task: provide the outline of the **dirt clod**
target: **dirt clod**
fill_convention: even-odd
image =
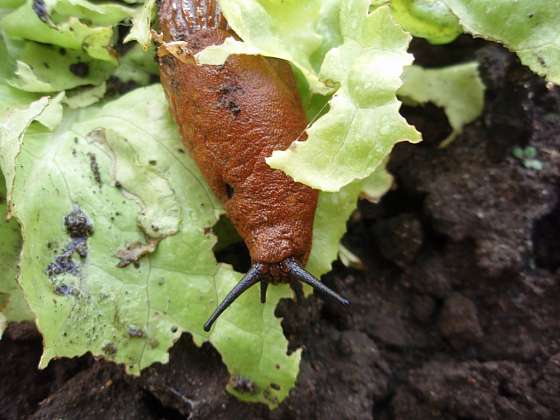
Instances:
[[[64,248],[62,252],[54,257],[54,261],[47,266],[46,273],[52,281],[56,276],[66,273],[78,276],[80,272],[80,265],[72,258],[75,253],[82,259],[87,257],[88,253],[87,238],[93,234],[93,226],[90,220],[87,216],[79,207],[75,207],[71,212],[64,217],[64,223],[67,232],[72,239]],[[64,284],[55,284],[55,293],[62,295],[76,294],[75,289]],[[47,245],[47,248],[52,248]]]
[[[479,342],[483,335],[479,321],[476,308],[473,302],[467,298],[459,294],[453,294],[445,301],[439,319],[438,324],[442,335],[451,342],[454,347],[459,348],[464,344]]]
[[[93,225],[88,217],[79,207],[75,207],[69,214],[65,216],[64,221],[65,226],[69,235],[73,238],[85,238],[89,236],[93,233]]]

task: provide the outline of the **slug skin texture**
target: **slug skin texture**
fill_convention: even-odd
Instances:
[[[275,150],[285,150],[296,138],[302,141],[307,122],[296,88],[294,76],[288,62],[259,56],[241,55],[230,56],[223,66],[196,65],[193,55],[209,46],[220,44],[228,37],[235,36],[221,14],[216,0],[162,0],[159,15],[163,43],[159,48],[161,80],[184,143],[216,195],[223,203],[228,216],[247,245],[253,262],[268,264],[280,263],[291,256],[305,266],[311,248],[313,223],[318,197],[317,191],[294,181],[282,172],[269,167],[264,160]],[[186,41],[185,57],[177,58],[166,49],[165,42]]]
[[[203,327],[208,332],[216,320],[239,296],[256,283],[260,283],[261,302],[265,303],[268,283],[289,283],[299,301],[303,299],[302,283],[308,284],[325,295],[343,304],[350,303],[323,284],[304,269],[311,249],[313,224],[318,196],[317,191],[295,181],[280,171],[269,167],[264,160],[275,150],[286,150],[295,139],[304,140],[307,123],[290,66],[285,61],[250,55],[233,55],[221,66],[196,65],[194,55],[209,46],[222,44],[227,37],[235,36],[221,14],[217,0],[162,0],[159,13],[161,36],[158,52],[161,80],[184,143],[214,192],[223,203],[227,214],[248,247],[252,261],[252,267],[216,308]]]

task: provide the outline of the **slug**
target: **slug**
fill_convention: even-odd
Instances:
[[[290,66],[287,62],[260,56],[242,55],[230,56],[223,66],[196,65],[194,55],[208,46],[220,44],[228,37],[235,36],[222,14],[217,0],[162,0],[159,11],[160,37],[158,49],[161,80],[173,116],[178,125],[183,142],[216,196],[223,202],[227,215],[246,244],[252,260],[252,267],[218,306],[205,324],[204,329],[208,332],[216,320],[231,303],[252,285],[260,282],[261,302],[265,302],[268,283],[289,283],[299,302],[303,296],[301,281],[343,304],[350,302],[320,282],[304,269],[311,250],[313,221],[317,204],[318,192],[269,167],[264,160],[275,150],[284,150],[305,131],[307,123]],[[171,50],[173,45],[180,45],[181,55]]]

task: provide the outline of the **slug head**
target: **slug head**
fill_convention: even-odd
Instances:
[[[265,303],[268,284],[273,283],[287,282],[294,291],[298,302],[301,302],[303,298],[302,282],[311,286],[316,290],[330,298],[344,305],[350,304],[349,301],[332,290],[322,283],[311,274],[305,270],[295,258],[289,257],[281,262],[273,264],[269,264],[257,262],[253,264],[249,271],[240,281],[228,294],[218,306],[204,325],[204,330],[208,332],[214,323],[223,312],[244,292],[259,281],[261,286],[260,295],[261,303]]]

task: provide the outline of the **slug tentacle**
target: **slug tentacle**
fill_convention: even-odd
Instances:
[[[332,298],[342,304],[346,305],[350,303],[349,301],[338,294],[322,283],[311,274],[301,267],[298,261],[293,258],[288,258],[285,262],[286,267],[288,268],[288,272],[294,280],[298,280],[311,286],[316,290]]]
[[[293,290],[296,297],[296,300],[298,304],[302,303],[304,299],[304,295],[302,286],[297,280],[295,281],[291,281],[290,284],[291,289]]]
[[[260,300],[262,304],[266,303],[266,294],[269,282],[266,279],[262,279],[260,285]]]
[[[260,277],[262,274],[262,264],[256,262],[250,269],[242,279],[228,294],[218,306],[204,325],[204,330],[208,332],[213,324],[221,314],[224,311],[244,292],[259,281]]]
[[[350,303],[347,299],[341,296],[322,283],[311,274],[305,270],[295,258],[288,258],[280,263],[266,265],[259,263],[254,264],[238,284],[233,288],[218,306],[204,325],[204,330],[208,332],[217,319],[240,295],[256,283],[260,281],[260,297],[261,303],[266,303],[266,293],[269,282],[280,282],[285,281],[284,275],[288,275],[291,280],[289,283],[296,296],[296,300],[301,303],[304,297],[301,282],[309,285],[323,294],[333,299],[342,304],[346,305]]]

